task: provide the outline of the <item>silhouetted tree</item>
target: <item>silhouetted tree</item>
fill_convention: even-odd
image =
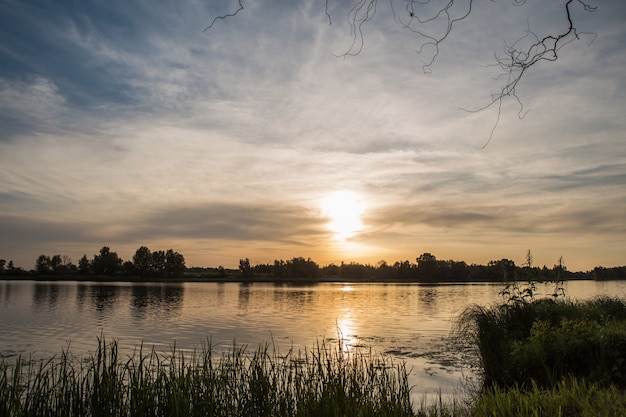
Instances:
[[[360,280],[364,280],[372,278],[374,268],[368,265],[364,265],[354,262],[348,263],[342,263],[340,267],[341,277],[348,279]]]
[[[37,258],[35,266],[35,271],[39,274],[47,274],[51,273],[52,269],[51,263],[51,259],[49,256],[42,254]]]
[[[91,263],[89,259],[87,257],[85,253],[82,258],[79,260],[78,265],[78,273],[82,275],[86,275],[90,273],[91,269]]]
[[[97,275],[114,275],[119,271],[123,261],[119,257],[116,252],[111,252],[109,247],[105,246],[101,248],[99,255],[95,255],[92,264],[93,272]]]
[[[403,261],[396,261],[393,266],[396,275],[399,280],[411,280],[416,279],[416,265],[411,263],[407,260]]]
[[[290,278],[304,278],[308,279],[315,278],[319,276],[319,265],[309,258],[306,259],[302,257],[295,257],[290,260],[286,262],[286,266],[289,271]]]
[[[437,280],[438,274],[438,264],[437,260],[435,256],[429,253],[424,253],[417,258],[417,275],[420,280],[425,281],[433,281]]]
[[[484,279],[492,281],[496,281],[500,280],[505,281],[513,281],[517,280],[517,267],[513,261],[508,259],[501,259],[496,261],[495,260],[489,261],[486,268],[484,268]]]
[[[321,273],[326,276],[337,277],[341,275],[341,271],[340,266],[332,263],[330,264],[325,266],[321,268]]]
[[[50,267],[52,271],[52,273],[57,274],[64,271],[62,271],[63,261],[61,255],[53,255],[51,259],[50,260]]]
[[[159,275],[163,275],[165,271],[165,264],[166,260],[165,255],[165,251],[160,250],[152,252],[152,270],[154,274]]]
[[[121,271],[123,275],[130,276],[134,275],[136,273],[136,269],[132,261],[124,261],[121,266]]]
[[[182,254],[176,252],[171,249],[168,249],[165,255],[165,269],[164,271],[167,276],[172,276],[183,273],[185,270],[185,260]]]
[[[240,259],[239,264],[239,269],[241,272],[243,278],[247,279],[252,278],[253,274],[249,258],[244,258],[246,259]]]
[[[274,260],[274,263],[272,267],[272,273],[273,277],[278,278],[285,278],[289,276],[289,272],[286,265],[285,261],[281,259],[282,260]]]
[[[133,264],[138,274],[143,275],[147,275],[151,273],[153,269],[152,252],[146,246],[142,246],[138,248],[133,256]]]

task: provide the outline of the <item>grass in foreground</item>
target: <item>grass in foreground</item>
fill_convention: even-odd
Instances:
[[[474,406],[472,415],[476,417],[496,416],[501,417],[529,416],[538,417],[621,417],[626,416],[626,395],[614,386],[602,387],[597,384],[574,378],[565,378],[548,389],[541,389],[535,383],[529,388],[510,387],[506,389],[495,387],[486,390],[480,397]]]
[[[87,360],[76,363],[67,351],[57,358],[38,362],[19,359],[12,365],[0,362],[0,415],[9,417],[34,416],[40,417],[53,416],[109,417],[136,416],[222,416],[226,417],[253,416],[413,416],[406,370],[403,365],[395,365],[385,358],[365,353],[346,353],[339,347],[320,345],[304,354],[281,356],[265,347],[249,355],[241,348],[236,347],[215,359],[209,347],[198,354],[186,355],[175,350],[170,355],[160,355],[153,351],[146,355],[141,348],[131,357],[120,358],[116,342],[106,344],[100,340],[95,353]]]

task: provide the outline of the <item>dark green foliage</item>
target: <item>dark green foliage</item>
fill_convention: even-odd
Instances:
[[[573,376],[583,378],[589,382],[605,385],[615,384],[624,389],[626,385],[625,361],[626,357],[626,301],[605,297],[578,303],[545,299],[528,302],[518,302],[492,307],[473,306],[464,313],[460,322],[462,334],[474,340],[477,345],[484,373],[485,386],[496,385],[506,387],[519,385],[529,387],[534,383],[542,387],[553,386],[564,377]]]
[[[530,337],[523,341],[514,342],[511,353],[513,369],[520,373],[518,381],[523,384],[528,384],[533,380],[541,386],[550,386],[564,376],[574,376],[597,382],[603,385],[615,384],[626,388],[626,370],[624,369],[626,356],[626,320],[617,321],[613,320],[603,323],[587,318],[573,319],[564,319],[556,325],[546,321],[536,321],[531,329]]]

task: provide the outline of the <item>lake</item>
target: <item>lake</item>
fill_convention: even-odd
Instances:
[[[68,347],[78,356],[94,350],[101,334],[108,340],[117,339],[121,354],[131,354],[141,343],[148,348],[169,352],[175,344],[177,350],[201,349],[209,341],[215,351],[229,350],[234,343],[248,345],[250,351],[269,341],[281,352],[311,348],[317,343],[332,343],[341,338],[345,349],[370,349],[406,363],[417,402],[426,393],[441,392],[445,397],[455,393],[461,379],[475,377],[475,355],[472,350],[458,346],[451,334],[456,318],[470,304],[488,304],[501,302],[502,284],[379,284],[323,283],[307,285],[270,283],[129,283],[0,281],[0,354],[6,361],[18,356],[49,357]],[[626,297],[626,281],[571,281],[564,284],[566,295],[571,298],[587,299],[600,294]],[[550,293],[550,288],[543,288],[544,293]]]

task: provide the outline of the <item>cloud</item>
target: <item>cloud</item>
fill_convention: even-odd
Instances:
[[[221,203],[214,203],[199,206],[166,208],[155,212],[132,222],[133,226],[122,236],[122,240],[161,239],[167,238],[210,239],[263,241],[271,237],[271,241],[287,242],[294,244],[303,244],[304,240],[315,239],[320,233],[321,219],[313,217],[310,211],[295,207],[274,206],[254,203],[227,204]]]
[[[498,88],[500,69],[492,66],[493,54],[525,34],[528,27],[542,34],[564,17],[548,11],[559,6],[528,2],[519,8],[507,2],[478,4],[469,19],[455,23],[453,34],[445,40],[430,74],[423,73],[418,37],[401,26],[407,10],[380,2],[376,16],[364,26],[364,47],[358,55],[342,57],[354,40],[344,18],[353,4],[329,1],[330,26],[323,2],[252,1],[235,17],[216,21],[214,27],[202,33],[215,17],[233,12],[237,5],[231,1],[174,3],[146,1],[74,3],[49,1],[3,2],[0,11],[0,105],[0,214],[6,258],[19,249],[29,265],[34,257],[28,250],[57,252],[57,246],[77,252],[90,245],[118,245],[128,251],[141,244],[175,245],[197,265],[227,262],[206,258],[206,252],[233,261],[254,251],[259,258],[320,255],[319,261],[359,255],[334,243],[317,211],[325,194],[344,189],[360,193],[368,207],[364,215],[368,228],[351,241],[368,243],[361,256],[404,258],[423,243],[444,250],[446,242],[460,254],[490,253],[530,241],[552,239],[552,246],[582,244],[579,236],[588,236],[594,247],[604,248],[623,237],[623,216],[617,208],[626,204],[623,136],[626,80],[621,69],[626,65],[622,4],[602,4],[595,13],[580,13],[581,31],[599,33],[590,47],[587,34],[563,48],[558,61],[537,66],[517,88],[526,117],[518,120],[519,102],[505,100],[494,137],[487,148],[478,150],[488,139],[498,117],[495,106],[477,114],[459,110],[482,108]],[[592,264],[600,249],[584,256]]]
[[[59,120],[61,116],[59,108],[65,105],[65,99],[59,94],[57,86],[46,78],[35,76],[27,76],[23,79],[15,80],[11,82],[0,79],[0,118],[3,128],[0,134],[0,141],[7,140],[26,133],[32,133],[34,129],[40,132],[58,131],[61,124]]]

